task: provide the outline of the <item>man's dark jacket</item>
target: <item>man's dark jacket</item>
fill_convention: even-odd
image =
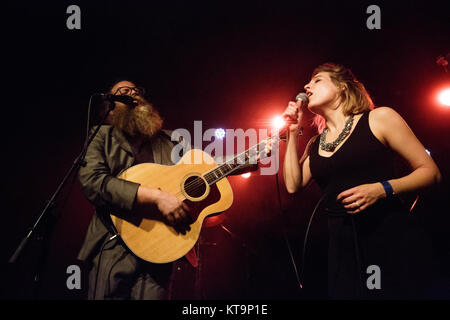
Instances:
[[[132,213],[139,184],[117,178],[123,171],[134,165],[134,157],[131,146],[121,131],[112,126],[103,125],[89,147],[85,158],[87,165],[79,169],[79,179],[83,193],[96,207],[96,212],[90,224],[83,244],[78,256],[80,260],[88,260],[97,253],[108,234],[113,235],[106,226],[110,225],[109,212]],[[174,144],[171,140],[171,131],[162,130],[151,139],[154,163],[169,165],[175,164],[171,161],[171,154]]]

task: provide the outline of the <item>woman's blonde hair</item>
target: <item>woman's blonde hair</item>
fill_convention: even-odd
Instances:
[[[369,94],[362,83],[358,81],[350,69],[338,64],[330,63],[325,63],[315,68],[313,72],[312,77],[321,72],[325,72],[329,73],[330,78],[337,87],[342,87],[345,89],[341,91],[341,99],[343,106],[343,115],[358,114],[368,110],[371,110],[375,107]],[[317,127],[318,132],[321,133],[326,127],[326,119],[319,115],[316,115],[313,120],[313,125]]]

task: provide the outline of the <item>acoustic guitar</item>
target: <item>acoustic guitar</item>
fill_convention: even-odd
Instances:
[[[151,163],[139,164],[129,168],[122,173],[119,178],[138,183],[145,187],[161,189],[174,195],[181,201],[185,202],[190,208],[190,215],[193,222],[188,230],[179,231],[176,227],[170,226],[163,221],[160,214],[133,214],[123,215],[111,213],[111,218],[114,225],[127,247],[137,256],[144,260],[154,263],[167,263],[179,259],[188,253],[198,240],[204,219],[209,216],[221,213],[228,209],[233,203],[233,194],[232,189],[226,177],[241,167],[264,149],[267,139],[220,165],[218,165],[210,155],[198,149],[191,149],[183,156],[177,164],[169,166]]]

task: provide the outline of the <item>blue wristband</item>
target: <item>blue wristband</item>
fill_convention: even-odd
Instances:
[[[391,185],[388,181],[384,181],[380,183],[382,184],[386,194],[386,197],[392,196],[394,193],[393,189]]]

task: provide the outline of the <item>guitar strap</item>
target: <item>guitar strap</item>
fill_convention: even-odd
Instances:
[[[196,253],[195,244],[190,251],[185,255],[186,258],[193,267],[196,268],[198,267],[198,258]]]
[[[107,210],[103,210],[99,208],[97,208],[96,211],[96,213],[102,223],[106,228],[111,235],[116,235],[120,237],[120,235],[117,231],[115,227],[112,222],[111,218]]]

